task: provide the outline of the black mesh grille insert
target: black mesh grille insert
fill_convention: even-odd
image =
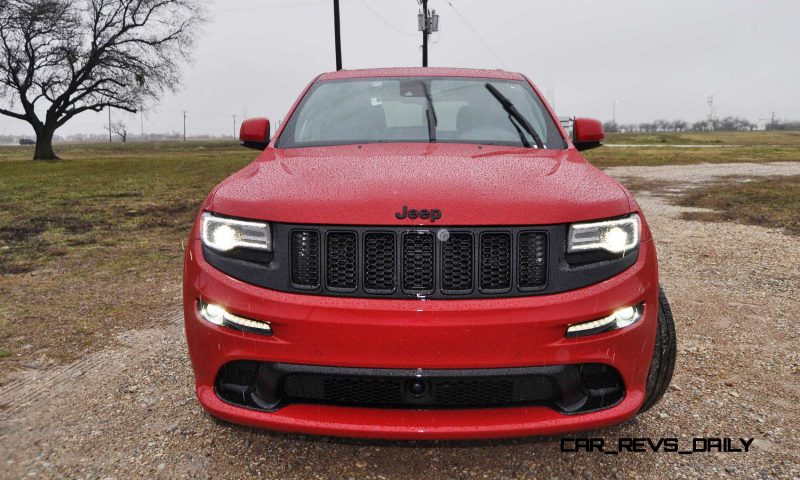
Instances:
[[[522,296],[547,292],[553,282],[548,280],[553,254],[548,251],[554,235],[545,228],[523,227],[468,227],[438,228],[371,226],[317,226],[293,225],[286,233],[289,245],[287,258],[278,256],[275,268],[288,266],[289,291],[307,291],[321,294],[359,297],[382,296],[389,298],[409,298],[415,296],[438,299],[476,297]],[[280,272],[265,268],[246,281],[271,288]]]
[[[447,240],[443,242],[442,247],[441,272],[442,277],[441,281],[442,291],[449,293],[467,293],[472,290],[473,266],[473,244],[472,235],[468,233],[452,233]]]
[[[291,236],[292,250],[291,279],[293,284],[302,288],[317,288],[320,284],[320,250],[319,233],[316,231],[294,231]]]
[[[435,397],[439,403],[450,405],[493,404],[507,404],[513,402],[514,381],[504,379],[486,379],[482,380],[470,379],[458,380],[440,380],[435,382]]]
[[[553,384],[546,376],[536,375],[501,378],[435,378],[418,380],[424,385],[420,394],[411,393],[413,378],[340,376],[304,374],[291,374],[286,376],[283,391],[289,401],[299,401],[362,406],[397,407],[474,407],[499,406],[529,403],[544,402],[552,398],[555,392]]]
[[[480,257],[480,287],[484,290],[506,290],[510,288],[511,280],[511,235],[507,233],[485,233],[481,236]]]
[[[327,286],[332,289],[355,290],[357,286],[357,238],[355,232],[331,232],[327,234],[326,269],[326,278]]]
[[[599,364],[575,364],[489,369],[377,369],[306,365],[236,360],[226,364],[220,369],[215,382],[215,391],[225,401],[235,405],[267,411],[274,411],[288,405],[310,403],[376,408],[429,409],[466,408],[491,408],[522,405],[536,405],[547,406],[566,414],[582,412],[609,407],[617,403],[624,396],[625,386],[619,373],[611,366]]]
[[[286,379],[284,391],[287,396],[298,399],[303,399],[345,404],[384,405],[398,404],[403,401],[402,392],[403,380],[398,378],[366,378],[339,376],[289,375]]]
[[[519,288],[540,288],[546,286],[547,242],[547,238],[545,234],[540,232],[523,232],[519,234],[518,281]]]
[[[395,291],[395,236],[391,233],[366,233],[364,237],[364,286],[367,291],[375,293],[389,293]]]
[[[402,286],[404,291],[424,293],[425,292],[432,292],[434,287],[434,238],[432,233],[422,232],[410,232],[403,235],[403,263]]]

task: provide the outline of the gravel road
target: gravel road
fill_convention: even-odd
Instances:
[[[729,223],[714,224],[680,220],[680,213],[686,209],[670,205],[664,198],[645,193],[638,196],[657,239],[663,285],[671,301],[677,324],[679,355],[673,385],[661,403],[651,411],[617,427],[586,433],[613,443],[620,437],[677,437],[691,448],[691,437],[755,437],[750,452],[682,455],[674,453],[560,453],[559,438],[531,438],[492,442],[375,442],[271,433],[223,424],[204,414],[194,397],[177,299],[159,328],[129,332],[119,338],[119,346],[96,352],[72,364],[13,372],[0,387],[0,478],[298,478],[420,478],[479,479],[530,478],[693,478],[711,476],[739,478],[800,478],[800,343],[797,313],[800,309],[800,242],[775,230]],[[612,168],[608,172],[618,177],[640,177],[654,181],[698,183],[724,175],[800,174],[800,163]]]

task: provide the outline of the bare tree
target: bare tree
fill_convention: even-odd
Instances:
[[[687,122],[683,120],[677,119],[678,120],[673,120],[670,124],[671,127],[673,131],[679,132],[684,131],[688,127],[688,123]]]
[[[615,121],[611,120],[612,121],[607,121],[603,123],[603,128],[605,132],[613,133],[615,132],[619,132],[620,130],[620,126]]]
[[[126,144],[127,138],[127,134],[128,134],[126,125],[121,121],[115,121],[110,124],[110,126],[103,127],[108,131],[119,136],[122,142]]]
[[[53,133],[78,114],[88,111],[101,111],[107,106],[133,113],[145,101],[154,99],[167,90],[174,90],[179,83],[180,69],[188,58],[198,26],[203,19],[201,0],[0,0],[0,114],[27,121],[36,133],[35,159],[58,159],[52,147]]]

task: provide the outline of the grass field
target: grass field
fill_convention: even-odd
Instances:
[[[66,160],[54,162],[29,162],[30,148],[0,148],[0,326],[0,362],[17,360],[40,363],[46,358],[65,361],[80,356],[84,349],[109,342],[114,332],[149,324],[165,305],[178,305],[182,247],[199,204],[215,184],[253,159],[257,153],[230,143],[189,143],[77,145],[58,146],[58,153]]]
[[[786,176],[742,181],[742,179],[721,179],[718,183],[691,190],[680,196],[677,203],[686,206],[712,209],[712,212],[692,212],[682,214],[686,219],[716,222],[727,221],[784,229],[790,235],[800,236],[800,182],[800,176]]]
[[[691,132],[648,134],[608,134],[606,144],[638,145],[634,148],[616,147],[599,148],[585,152],[586,159],[600,167],[631,165],[664,165],[706,163],[755,162],[800,161],[800,132],[763,131],[765,132]],[[691,145],[704,146],[694,148],[676,147],[674,145]]]
[[[766,146],[775,145],[800,147],[800,132],[794,131],[765,131],[743,132],[719,131],[721,132],[676,132],[654,133],[607,133],[607,144],[632,144],[636,145],[649,144],[674,145],[721,145]]]
[[[257,152],[240,148],[235,142],[169,142],[155,143],[57,145],[62,162],[30,162],[31,147],[0,147],[0,365],[26,365],[33,368],[82,356],[83,352],[112,342],[116,332],[151,325],[162,316],[162,309],[179,306],[183,243],[199,204],[215,184],[253,159]],[[601,166],[705,162],[800,160],[800,146],[797,132],[765,136],[757,134],[708,135],[706,142],[734,142],[745,147],[705,149],[662,148],[603,148],[587,152],[589,160]],[[714,204],[715,191],[706,198],[694,200],[724,209],[737,203],[728,199],[722,204]],[[682,133],[664,143],[701,142]],[[749,135],[756,135],[762,141],[782,145],[777,147],[758,146]],[[783,210],[781,223],[792,218],[796,205]],[[628,137],[612,137],[609,142],[631,142]],[[796,183],[780,187],[797,192]],[[757,194],[746,201],[763,202]],[[732,191],[732,199],[745,193]]]

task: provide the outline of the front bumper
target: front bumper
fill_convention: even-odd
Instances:
[[[407,439],[481,438],[552,434],[610,426],[632,417],[642,405],[657,323],[658,284],[655,251],[651,240],[641,243],[638,261],[621,274],[591,286],[559,294],[511,298],[450,300],[412,300],[327,297],[279,292],[243,283],[220,272],[204,262],[199,242],[193,238],[187,249],[184,276],[184,307],[186,334],[196,381],[196,391],[201,404],[210,414],[235,423],[276,430],[340,436]],[[266,412],[229,404],[215,392],[215,381],[222,365],[241,360],[301,365],[382,369],[489,369],[605,363],[618,371],[625,386],[625,396],[612,407],[586,413],[566,414],[546,406],[511,406],[499,408],[414,409],[373,408],[295,403]],[[604,317],[618,307],[645,303],[642,320],[625,329],[579,338],[564,337],[567,325]],[[213,325],[198,317],[197,300],[223,305],[234,314],[272,323],[273,336],[264,336]]]

